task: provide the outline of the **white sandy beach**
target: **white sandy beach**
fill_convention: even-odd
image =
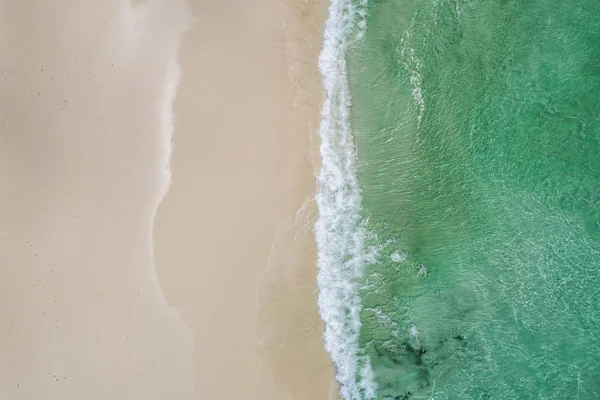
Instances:
[[[314,184],[310,136],[315,134],[321,98],[316,62],[324,13],[323,1],[185,1],[65,0],[58,2],[0,0],[0,263],[0,400],[75,399],[328,399],[331,386],[331,368],[321,342],[321,324],[316,310],[314,247],[310,225],[314,217]],[[174,108],[174,127],[169,114],[178,74],[182,76]],[[168,193],[170,144],[173,132],[172,184]]]
[[[164,114],[167,91],[176,76],[171,64],[189,17],[185,2],[173,1],[168,8],[158,2],[147,2],[135,9],[122,1],[92,1],[36,2],[2,1],[0,90],[2,134],[0,138],[2,203],[0,220],[2,255],[0,317],[1,352],[0,359],[0,399],[137,399],[194,398],[193,338],[188,328],[164,300],[155,276],[151,239],[152,218],[165,186],[166,154],[169,122]]]
[[[316,309],[315,256],[312,232],[303,227],[314,218],[314,206],[310,203],[302,208],[300,222],[295,225],[295,214],[314,194],[314,173],[309,157],[311,135],[316,135],[321,101],[321,79],[316,67],[325,10],[323,2],[303,1],[256,0],[244,2],[227,0],[218,2],[197,1],[192,4],[196,23],[185,39],[180,56],[183,78],[175,105],[176,125],[172,166],[174,183],[158,211],[156,222],[156,254],[159,276],[169,302],[180,310],[181,315],[195,333],[198,397],[204,399],[328,399],[331,385],[331,369],[321,341],[322,326]]]

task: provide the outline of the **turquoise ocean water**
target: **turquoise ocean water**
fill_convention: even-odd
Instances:
[[[319,308],[326,325],[325,342],[336,368],[343,399],[600,399],[600,2],[596,0],[564,1],[534,0],[332,0],[320,64],[327,100],[322,111],[321,146],[322,163],[317,200],[320,215],[315,230],[319,253]]]

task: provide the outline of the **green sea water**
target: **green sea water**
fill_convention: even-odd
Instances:
[[[497,0],[369,0],[366,35],[347,50],[348,78],[353,99],[350,118],[358,157],[358,179],[362,192],[362,213],[369,236],[366,243],[380,249],[377,261],[366,265],[359,292],[361,302],[359,343],[360,355],[369,357],[377,399],[600,399],[600,1]]]

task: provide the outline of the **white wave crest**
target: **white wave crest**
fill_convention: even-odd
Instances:
[[[320,314],[325,323],[325,346],[337,369],[336,378],[340,384],[340,394],[347,400],[375,399],[376,387],[369,358],[360,354],[358,341],[361,325],[360,316],[361,304],[358,289],[365,264],[374,261],[374,249],[368,250],[365,245],[367,234],[361,219],[361,193],[357,178],[357,157],[350,125],[350,115],[351,97],[347,79],[346,52],[349,45],[363,37],[366,27],[367,0],[332,0],[329,9],[329,17],[325,26],[324,45],[319,61],[326,96],[321,115],[320,135],[321,139],[320,151],[322,160],[321,168],[317,178],[319,187],[316,197],[319,213],[319,217],[314,227],[318,250],[318,266],[319,306]]]

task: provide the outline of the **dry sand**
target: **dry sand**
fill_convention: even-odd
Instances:
[[[331,389],[331,368],[321,340],[322,327],[316,309],[315,254],[311,224],[315,217],[314,194],[314,168],[310,160],[319,119],[321,79],[316,67],[325,13],[325,1],[267,0],[195,0],[192,5],[196,23],[193,30],[186,35],[180,56],[182,80],[175,106],[176,123],[172,164],[173,180],[170,190],[158,209],[155,236],[158,274],[167,298],[195,333],[195,352],[197,395],[199,399],[316,400],[329,398]]]
[[[326,2],[313,0],[70,0],[50,1],[0,0],[0,315],[0,400],[142,399],[277,400],[328,399],[331,387],[331,367],[321,342],[322,327],[316,311],[315,254],[311,225],[315,217],[313,166],[310,161],[320,105],[320,77],[315,69]],[[174,111],[176,119],[172,165],[173,184],[159,207],[168,185],[169,140],[172,129],[170,111],[178,71],[176,60],[182,37],[183,46],[179,55],[182,77]]]
[[[185,1],[171,0],[167,7],[159,1],[149,0],[133,9],[123,0],[87,0],[37,1],[3,0],[0,4],[0,400],[143,399],[194,399],[193,334],[164,300],[154,270],[151,241],[152,219],[166,183],[168,127],[168,89],[173,87],[176,70],[172,68],[180,38],[190,16]]]

